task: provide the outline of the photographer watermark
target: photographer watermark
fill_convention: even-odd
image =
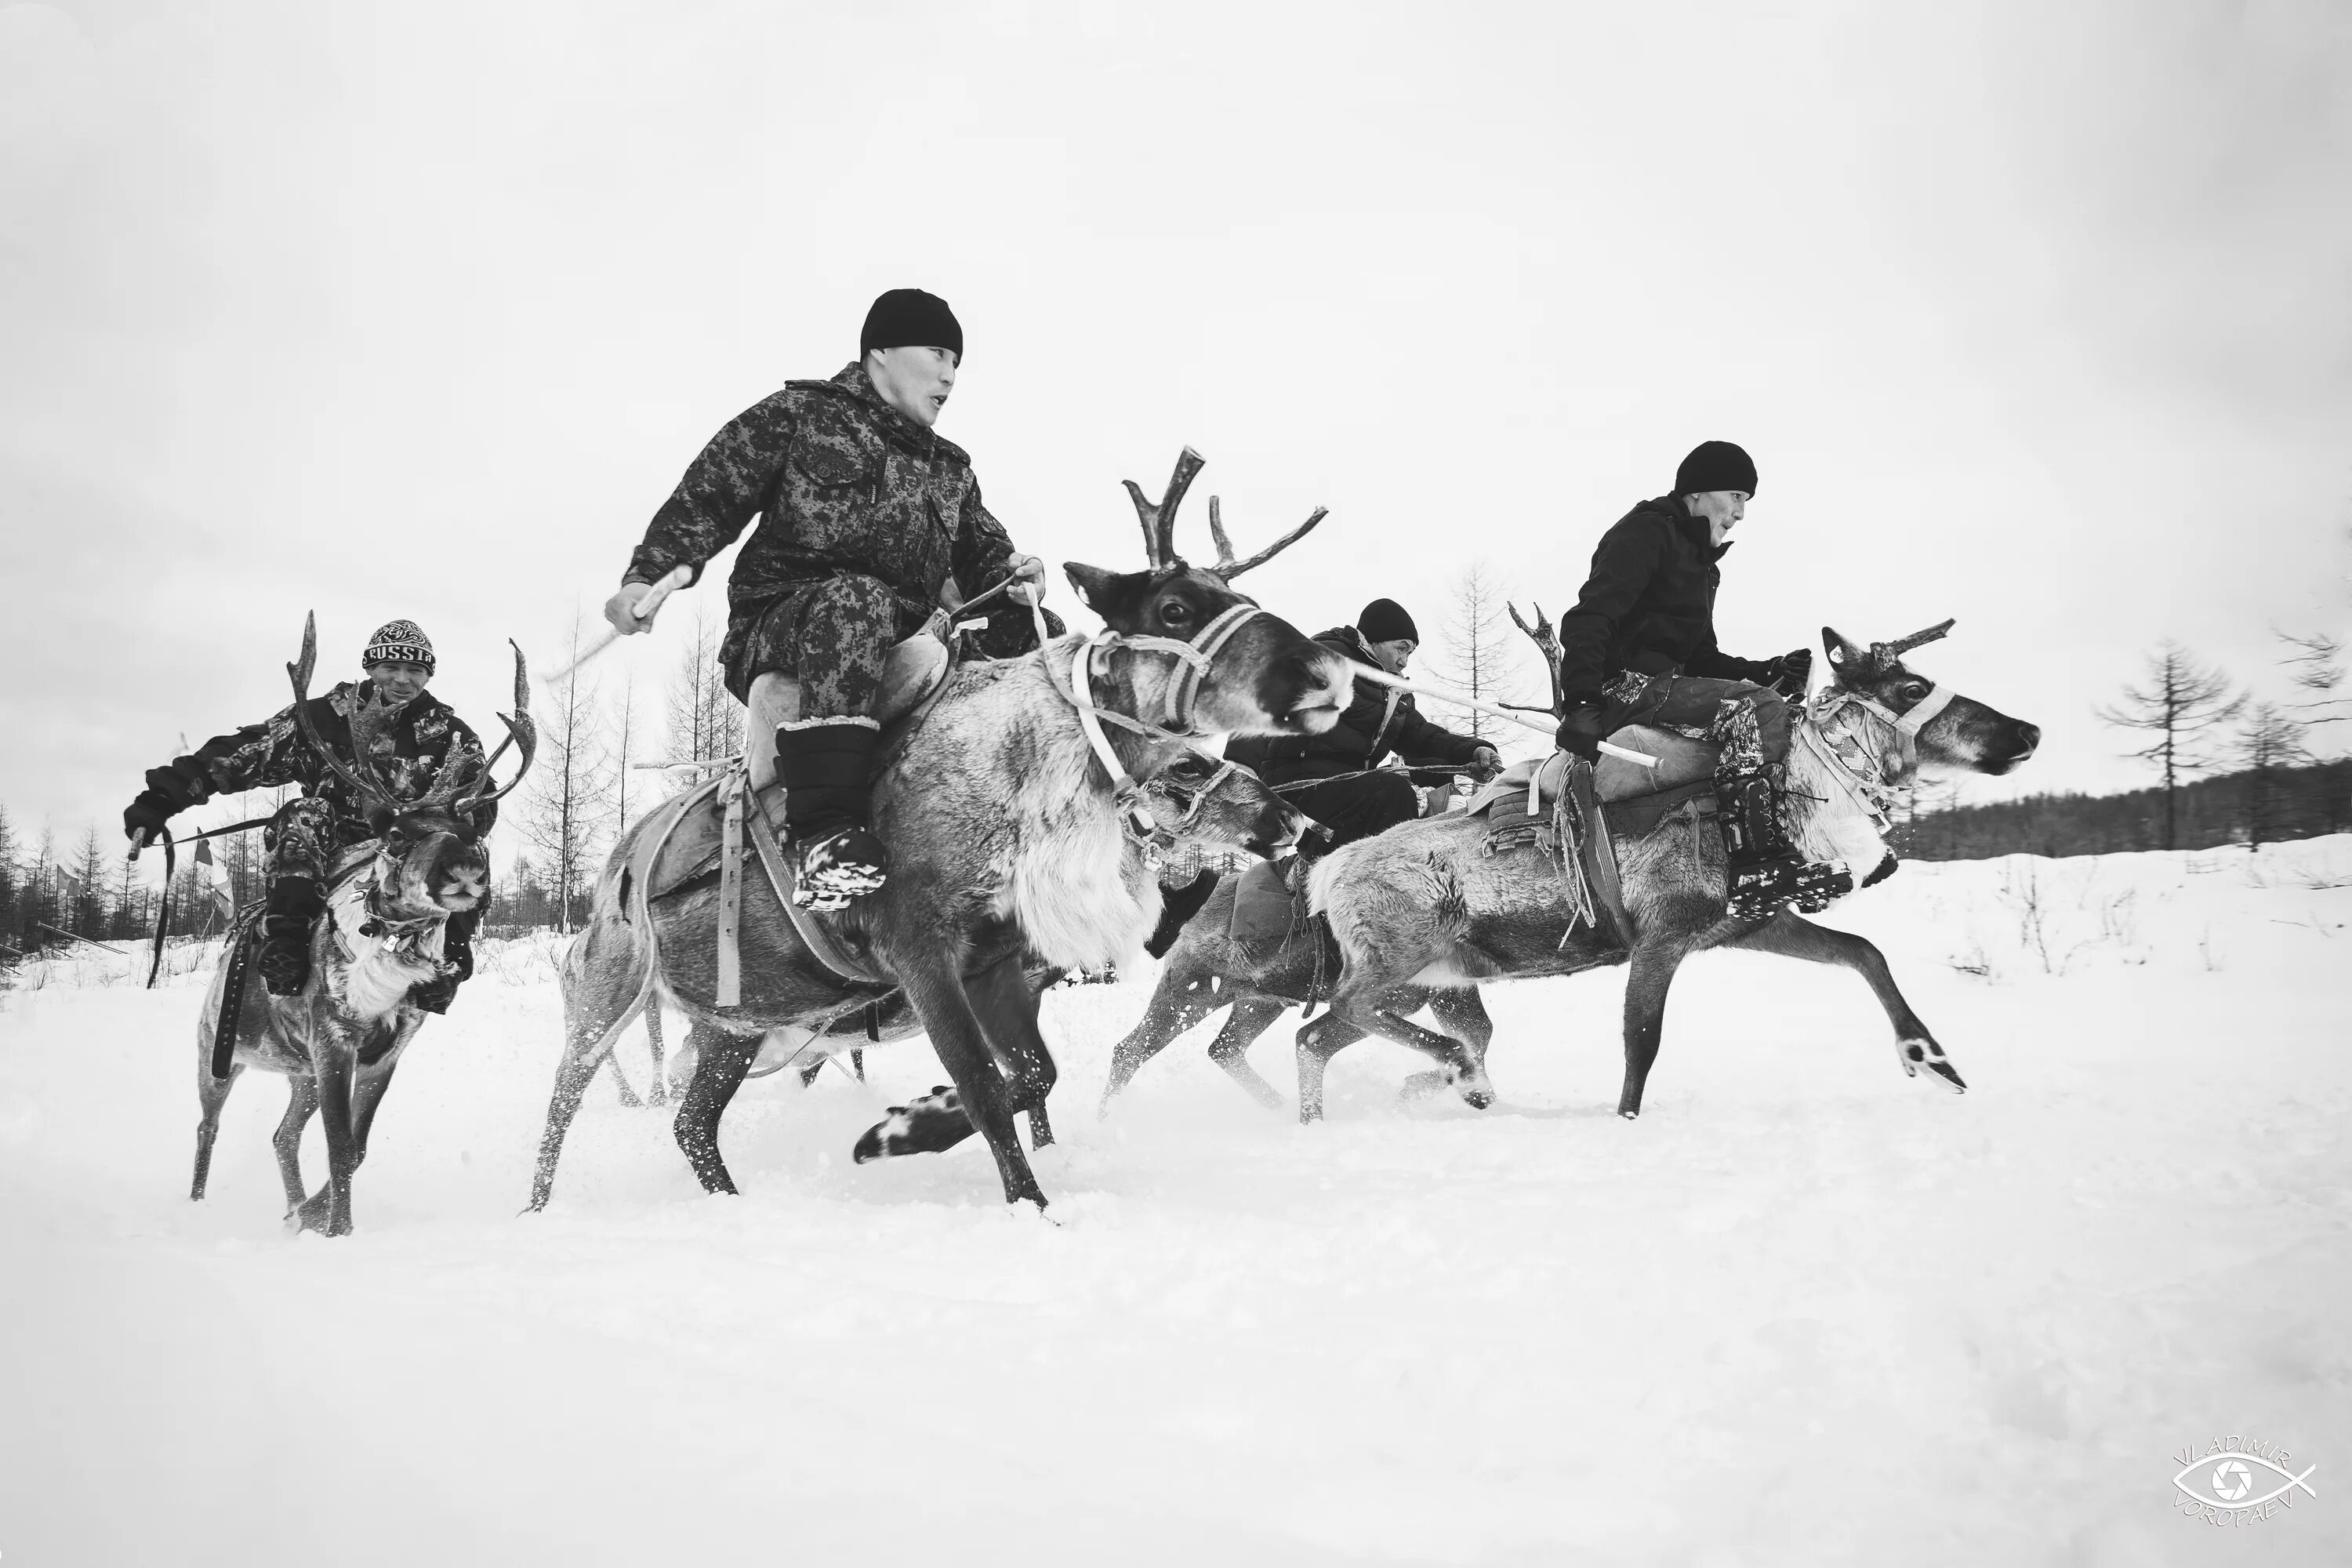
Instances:
[[[2215,1526],[2244,1526],[2263,1522],[2294,1507],[2296,1491],[2316,1498],[2307,1479],[2317,1467],[2308,1466],[2298,1474],[2287,1468],[2288,1451],[2250,1437],[2231,1436],[2216,1439],[2201,1452],[2187,1447],[2173,1456],[2182,1466],[2173,1478],[2175,1508]]]

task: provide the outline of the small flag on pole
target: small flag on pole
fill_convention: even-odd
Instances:
[[[224,917],[233,912],[235,907],[228,889],[229,879],[226,870],[214,857],[210,839],[199,839],[193,858],[192,868],[195,876],[204,885],[214,903]]]

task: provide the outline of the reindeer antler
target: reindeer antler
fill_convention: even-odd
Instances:
[[[458,803],[458,808],[468,811],[497,802],[513,792],[528,773],[536,756],[536,725],[528,711],[530,682],[524,656],[518,644],[509,639],[515,655],[515,715],[498,714],[508,731],[508,738],[486,759],[478,771],[468,776],[477,787]],[[491,791],[491,767],[504,752],[509,743],[520,745],[520,759],[517,773],[504,787]]]
[[[1314,529],[1328,514],[1328,509],[1318,506],[1307,521],[1265,549],[1244,560],[1235,561],[1230,540],[1222,524],[1220,498],[1213,496],[1210,501],[1211,531],[1218,552],[1218,564],[1209,570],[1230,584],[1232,579],[1265,563]]]
[[[1955,618],[1948,618],[1942,622],[1909,636],[1888,642],[1871,644],[1870,659],[1873,666],[1881,670],[1886,669],[1898,661],[1902,654],[1919,646],[1943,638],[1956,623]]]
[[[1155,571],[1173,563],[1177,557],[1173,543],[1173,522],[1181,500],[1206,460],[1189,445],[1182,449],[1161,500],[1156,504],[1148,502],[1133,480],[1122,480],[1131,497],[1142,526],[1149,568]]]
[[[1564,658],[1564,650],[1551,624],[1538,602],[1531,601],[1535,620],[1533,625],[1520,616],[1515,603],[1507,601],[1507,607],[1515,624],[1533,641],[1544,656],[1550,682],[1552,700],[1549,710],[1558,716],[1562,703],[1561,673]]]
[[[295,722],[307,743],[335,773],[358,792],[363,804],[370,801],[388,806],[395,804],[391,793],[374,772],[356,722],[352,727],[353,768],[345,766],[333,749],[321,738],[309,713],[308,684],[316,666],[315,611],[308,614],[299,660],[286,667],[293,688]]]

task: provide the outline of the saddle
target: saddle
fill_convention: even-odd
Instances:
[[[1515,764],[1483,789],[1466,809],[1489,826],[1481,853],[1490,854],[1532,842],[1557,859],[1570,884],[1571,921],[1598,925],[1595,897],[1623,941],[1630,942],[1634,927],[1623,901],[1615,844],[1649,836],[1673,816],[1705,816],[1717,812],[1714,773],[1718,751],[1714,745],[1664,730],[1631,725],[1612,735],[1612,743],[1658,758],[1654,769],[1603,753],[1597,765],[1563,752]]]

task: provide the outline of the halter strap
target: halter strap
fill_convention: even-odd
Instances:
[[[1150,844],[1161,836],[1139,784],[1119,761],[1102,727],[1106,721],[1158,742],[1173,742],[1199,738],[1192,713],[1202,682],[1217,655],[1246,622],[1268,612],[1245,602],[1232,606],[1203,626],[1194,638],[1183,640],[1147,635],[1127,636],[1108,628],[1073,648],[1066,694],[1047,667],[1048,685],[1072,703],[1090,749],[1108,774],[1128,833],[1139,843]],[[1163,728],[1099,706],[1092,700],[1091,684],[1098,666],[1119,649],[1166,654],[1184,665],[1173,695],[1171,728]],[[1229,761],[1187,812],[1183,826],[1192,826],[1208,795],[1237,765]],[[1050,641],[1040,606],[1031,604],[1042,660]]]
[[[1807,716],[1810,722],[1795,727],[1797,734],[1883,833],[1890,826],[1887,809],[1894,789],[1879,760],[1877,745],[1844,747],[1828,733],[1828,726],[1848,708],[1859,709],[1887,727],[1896,739],[1902,775],[1909,776],[1917,767],[1916,742],[1919,731],[1951,703],[1957,694],[1937,683],[1921,700],[1901,715],[1865,694],[1829,687],[1817,695]]]

